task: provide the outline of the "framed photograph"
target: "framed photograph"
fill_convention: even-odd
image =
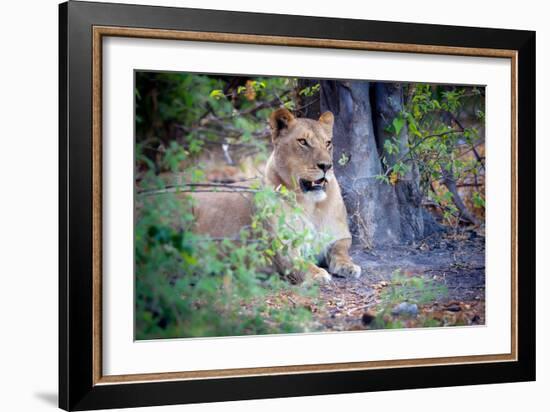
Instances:
[[[59,403],[64,410],[81,410],[524,381],[535,380],[535,32],[523,31],[69,1],[60,5],[60,148]]]

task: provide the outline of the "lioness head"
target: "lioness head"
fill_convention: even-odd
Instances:
[[[281,108],[271,114],[269,121],[272,132],[272,139],[274,148],[272,156],[276,166],[277,173],[285,186],[289,189],[302,194],[312,201],[319,202],[326,199],[326,191],[328,182],[334,178],[332,166],[332,130],[335,116],[330,112],[323,113],[318,120],[299,118],[295,118],[287,109]]]

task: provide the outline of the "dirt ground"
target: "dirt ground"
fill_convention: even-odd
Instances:
[[[312,330],[334,331],[385,328],[469,325],[485,324],[485,236],[480,230],[466,229],[457,234],[438,234],[412,245],[372,250],[363,250],[357,247],[353,248],[351,254],[355,263],[362,267],[362,276],[358,279],[333,278],[332,284],[320,287],[320,295],[314,299],[304,299],[289,293],[284,300],[292,304],[308,307],[313,313]]]

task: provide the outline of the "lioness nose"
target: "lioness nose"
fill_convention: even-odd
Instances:
[[[327,172],[332,166],[332,164],[330,163],[318,163],[317,165],[323,172]]]

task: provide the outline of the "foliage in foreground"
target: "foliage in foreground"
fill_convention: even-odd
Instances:
[[[266,119],[274,107],[294,108],[293,92],[298,80],[291,78],[243,78],[185,73],[155,73],[137,72],[136,77],[136,162],[139,194],[136,204],[135,250],[136,300],[136,339],[217,336],[299,332],[307,331],[311,324],[311,312],[303,307],[273,307],[266,304],[266,297],[288,289],[303,296],[315,296],[318,289],[310,284],[306,287],[293,286],[275,274],[265,272],[276,252],[284,255],[291,248],[301,249],[302,257],[295,260],[295,271],[303,270],[318,252],[318,241],[307,228],[301,228],[299,222],[301,212],[285,188],[275,191],[257,186],[250,187],[256,211],[250,227],[242,229],[237,240],[210,238],[193,233],[192,197],[189,192],[203,188],[199,185],[209,181],[209,166],[201,162],[209,153],[229,146],[235,169],[240,159],[246,158],[258,162],[265,161],[269,140]],[[166,178],[178,174],[181,187],[175,187]],[[282,198],[291,207],[281,208]],[[270,230],[278,234],[274,237],[269,235]],[[319,90],[305,90],[311,94]]]
[[[288,193],[259,188],[251,189],[256,210],[251,227],[243,228],[236,240],[211,238],[193,233],[192,198],[186,190],[174,191],[166,190],[163,181],[151,171],[141,184],[156,190],[143,191],[138,200],[135,233],[136,314],[136,339],[183,337],[198,337],[299,332],[307,331],[312,313],[302,307],[273,308],[265,304],[264,296],[290,288],[304,295],[316,294],[316,288],[309,285],[307,289],[294,286],[265,270],[270,264],[275,250],[283,251],[291,247],[302,247],[304,255],[296,261],[296,270],[302,269],[318,252],[312,235],[306,229],[297,231],[292,225],[292,218],[285,216],[280,205],[282,198],[291,203]],[[269,236],[268,225],[276,225],[277,238]],[[190,178],[202,175],[191,168],[185,171]],[[302,213],[296,206],[291,212],[294,219]],[[193,186],[189,185],[187,190],[192,192]],[[176,155],[185,157],[185,152]]]

